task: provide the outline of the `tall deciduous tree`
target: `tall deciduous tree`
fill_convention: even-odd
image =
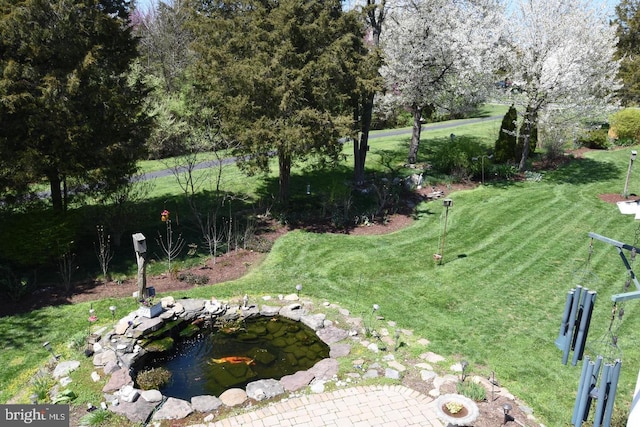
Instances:
[[[186,72],[194,57],[193,52],[190,48],[193,38],[188,28],[189,11],[186,0],[165,0],[146,10],[136,10],[132,19],[136,33],[140,38],[140,65],[144,71],[146,82],[151,90],[148,99],[151,112],[155,120],[155,125],[147,143],[149,155],[153,158],[164,158],[182,154],[185,149],[185,142],[193,139],[193,128],[189,122],[190,113],[186,100],[190,97],[186,94],[189,84]]]
[[[137,56],[136,43],[129,25],[129,0],[0,0],[0,134],[3,144],[0,148],[0,174],[5,177],[15,169],[20,169],[22,178],[45,179],[49,182],[53,207],[62,211],[66,204],[66,183],[74,178],[86,188],[113,188],[124,183],[134,170],[147,134],[148,122],[141,101],[145,93],[144,87],[128,74],[130,62]],[[10,178],[4,183],[15,189]]]
[[[238,142],[240,166],[250,173],[268,170],[270,156],[275,152],[279,166],[279,200],[288,200],[291,168],[294,162],[314,157],[319,165],[338,159],[342,150],[339,138],[350,135],[353,123],[352,108],[356,85],[354,72],[361,49],[362,36],[356,14],[343,12],[339,0],[314,1],[288,0],[242,0],[233,2],[217,1],[195,1],[194,28],[197,40],[195,48],[198,55],[194,78],[202,94],[220,114],[223,133]]]
[[[619,64],[614,58],[616,42],[615,27],[608,24],[604,11],[595,10],[590,1],[576,0],[521,0],[510,19],[515,25],[511,26],[512,54],[509,62],[514,80],[518,85],[522,95],[514,98],[524,115],[520,129],[522,152],[518,167],[521,172],[525,170],[530,147],[530,140],[538,125],[538,119],[550,105],[559,110],[593,108],[608,104],[617,87],[616,78]]]
[[[385,60],[382,72],[387,84],[387,95],[396,103],[410,109],[413,116],[413,129],[408,158],[409,163],[416,163],[421,131],[421,119],[437,109],[444,109],[463,100],[467,103],[472,103],[488,88],[492,74],[494,53],[498,52],[498,42],[500,35],[500,19],[501,7],[495,0],[426,0],[419,2],[409,2],[393,10],[388,19],[389,24],[382,37]]]
[[[632,106],[636,106],[640,105],[640,1],[636,0],[621,0],[615,8],[618,40],[616,58],[620,59],[620,66],[619,75],[623,84],[618,93],[621,102],[625,105]]]
[[[379,71],[382,64],[382,55],[380,51],[380,38],[387,12],[386,0],[366,0],[366,5],[364,5],[362,11],[366,24],[368,54],[361,63],[359,78],[360,94],[355,113],[356,123],[359,123],[359,136],[354,139],[354,180],[356,184],[364,183],[364,177],[366,158],[369,147],[368,143],[373,113],[375,95],[383,89],[383,84]]]

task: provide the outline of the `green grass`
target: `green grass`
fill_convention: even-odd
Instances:
[[[568,426],[581,368],[561,365],[561,352],[554,346],[567,291],[588,276],[586,286],[599,292],[589,337],[593,340],[606,334],[611,310],[610,295],[621,292],[627,275],[614,247],[595,240],[589,264],[589,231],[634,244],[637,227],[632,216],[619,215],[616,206],[599,201],[597,194],[622,192],[630,149],[596,152],[557,171],[545,173],[542,182],[515,182],[497,183],[450,194],[453,204],[448,216],[443,265],[435,265],[432,255],[438,251],[444,226],[444,209],[439,201],[419,204],[414,225],[395,233],[379,236],[328,235],[294,231],[279,239],[263,264],[238,281],[174,293],[174,297],[188,296],[227,298],[247,294],[254,296],[292,293],[299,282],[307,296],[338,303],[353,313],[366,313],[374,303],[380,305],[380,314],[430,341],[430,350],[449,357],[458,356],[469,361],[475,372],[488,376],[494,370],[497,380],[534,410],[539,421],[551,426]],[[4,403],[20,392],[24,384],[49,357],[41,342],[51,340],[57,353],[78,357],[66,345],[73,335],[87,328],[88,303],[40,309],[24,315],[0,318],[0,337],[4,344],[0,359],[0,401]],[[638,302],[630,301],[625,304],[626,315],[620,329],[619,341],[624,351],[622,373],[616,401],[623,412],[628,409],[640,363],[640,356],[633,346],[640,338],[637,322]],[[134,307],[133,301],[126,299],[94,302],[101,324],[110,324],[109,305],[116,304],[120,316]],[[376,149],[393,151],[399,161],[405,155],[406,137],[376,139]],[[85,382],[86,391],[79,393],[79,400],[91,400],[98,392]],[[421,156],[427,157],[429,146],[437,136],[425,135]],[[630,191],[640,185],[640,169],[632,173]],[[298,173],[292,183],[305,183],[311,176]],[[371,155],[371,169],[382,168]],[[467,131],[467,127],[454,129],[457,135]]]

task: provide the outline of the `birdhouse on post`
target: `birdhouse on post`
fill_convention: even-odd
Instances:
[[[146,261],[147,245],[145,236],[141,233],[136,233],[132,235],[134,249],[136,254],[137,268],[137,278],[138,292],[137,296],[140,301],[148,297],[146,286]]]

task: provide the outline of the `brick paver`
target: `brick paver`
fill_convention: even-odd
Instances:
[[[282,402],[278,402],[252,412],[250,417],[245,414],[206,424],[201,424],[197,427],[253,427],[276,426],[318,427],[395,426],[445,427],[436,416],[432,405],[433,399],[416,391],[400,385],[386,386],[360,386],[323,393],[292,398]]]

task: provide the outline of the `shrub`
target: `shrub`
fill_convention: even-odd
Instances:
[[[477,161],[473,161],[473,158],[479,158],[486,154],[483,148],[478,143],[471,139],[463,137],[457,137],[450,141],[437,147],[433,155],[432,162],[432,167],[438,172],[449,175],[454,175],[460,178],[464,178],[473,175],[478,175],[480,172],[481,164]],[[485,158],[485,171],[488,166],[487,161]]]
[[[640,142],[640,109],[629,108],[620,111],[614,114],[610,118],[610,123],[611,125],[610,134],[615,141],[616,139],[616,145],[621,145],[634,144]]]
[[[82,417],[80,421],[80,426],[91,426],[91,427],[103,425],[111,418],[112,414],[109,410],[98,409]]]
[[[139,387],[144,390],[156,390],[160,388],[169,383],[171,377],[171,373],[167,369],[161,368],[151,368],[151,369],[144,371],[139,372],[136,378],[136,382]]]
[[[209,281],[209,277],[205,275],[200,275],[189,272],[185,273],[179,273],[177,276],[178,280],[183,281],[191,285],[206,285]]]
[[[44,402],[48,397],[48,393],[55,383],[52,377],[48,375],[36,375],[31,381],[32,391],[37,397],[38,402]]]
[[[486,400],[486,392],[485,388],[481,385],[477,383],[470,381],[466,382],[459,382],[456,387],[458,393],[469,398],[470,399],[478,402]]]
[[[594,129],[588,131],[581,136],[578,140],[578,145],[582,147],[593,149],[608,149],[610,145],[607,129]]]

